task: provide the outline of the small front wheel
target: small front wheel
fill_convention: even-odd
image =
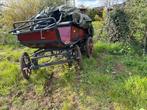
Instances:
[[[20,59],[20,63],[21,71],[23,75],[24,78],[28,80],[30,78],[31,72],[31,61],[29,55],[25,52],[24,52],[21,57]]]

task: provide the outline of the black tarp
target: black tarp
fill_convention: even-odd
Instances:
[[[43,10],[33,18],[34,20],[38,19],[47,18],[55,18],[55,22],[54,20],[49,20],[39,21],[36,26],[33,27],[38,28],[42,28],[46,26],[50,25],[56,22],[56,24],[58,24],[62,22],[72,22],[78,25],[83,28],[88,28],[89,26],[90,23],[91,25],[91,21],[92,21],[90,17],[85,14],[83,14],[76,8],[64,6],[60,6],[58,7],[47,7],[47,8]]]
[[[81,13],[79,9],[72,7],[62,6],[58,6],[60,7],[48,7],[40,12],[39,13],[28,20],[26,21],[21,21],[14,23],[14,30],[10,31],[13,32],[15,34],[23,33],[27,32],[31,32],[40,30],[44,30],[49,29],[56,26],[60,26],[60,24],[69,23],[69,24],[73,23],[86,30],[89,34],[89,35],[93,36],[93,27],[91,22],[92,22],[91,18],[88,15]]]

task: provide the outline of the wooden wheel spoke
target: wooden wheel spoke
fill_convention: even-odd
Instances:
[[[22,73],[24,78],[26,79],[30,79],[29,78],[31,74],[31,70],[30,68],[31,64],[31,61],[29,56],[26,52],[24,53],[23,54],[20,60]]]
[[[89,58],[92,57],[93,49],[93,42],[91,37],[89,37],[86,42],[86,51],[87,55]]]
[[[79,46],[78,45],[76,46],[75,47],[74,51],[77,63],[80,68],[82,68],[82,56],[81,51]]]

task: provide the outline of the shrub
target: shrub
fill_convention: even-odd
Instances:
[[[123,42],[122,41],[124,42],[128,40],[129,40],[130,31],[129,26],[129,20],[128,16],[123,9],[122,9],[117,8],[113,10],[110,15],[109,22],[107,26],[108,26],[107,29],[108,27],[108,32],[110,39],[111,42],[115,42],[119,41]]]
[[[16,37],[8,33],[6,30],[0,29],[0,44],[4,45],[7,44],[11,44],[9,45],[14,44],[12,45],[18,44]]]
[[[98,13],[99,12],[95,9],[89,9],[87,13],[93,21],[95,21],[95,17]]]
[[[147,53],[147,13],[146,15],[147,11],[147,5],[146,0],[128,0],[126,3],[125,11],[129,16],[130,22],[129,26],[130,28],[131,34],[130,36],[134,38],[139,44],[145,47],[144,50],[146,50]]]
[[[96,22],[97,21],[101,21],[103,19],[97,15],[96,14],[94,18]]]

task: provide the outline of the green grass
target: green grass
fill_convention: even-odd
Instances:
[[[18,76],[19,70],[17,65],[15,63],[11,63],[7,61],[4,61],[0,62],[0,72],[1,70],[0,77],[0,95],[4,95],[8,94],[13,85],[17,82],[18,78],[17,80]]]
[[[20,110],[32,110],[41,109],[46,110],[50,109],[59,110],[78,110],[76,109],[85,110],[108,110],[112,109],[117,110],[146,110],[147,106],[147,56],[144,56],[137,53],[136,52],[133,47],[119,43],[111,44],[113,43],[104,42],[103,34],[100,39],[103,41],[98,41],[99,30],[103,28],[103,23],[99,22],[94,22],[95,33],[94,42],[94,53],[93,58],[89,59],[85,56],[83,56],[83,70],[77,71],[74,66],[70,68],[66,65],[62,65],[43,68],[33,72],[29,81],[23,79],[21,74],[20,69],[19,59],[22,53],[26,51],[30,54],[35,50],[27,48],[22,46],[14,45],[0,45],[0,109],[5,110],[9,109],[11,104],[11,109]],[[51,73],[54,73],[54,77],[50,85],[49,79]]]
[[[75,106],[79,109],[84,110],[93,110],[94,108],[104,110],[112,108],[115,108],[115,110],[132,110],[147,109],[147,103],[146,99],[147,95],[147,56],[141,56],[134,54],[127,53],[122,50],[122,45],[118,43],[114,44],[106,43],[100,41],[95,43],[94,57],[90,59],[86,58],[86,56],[83,56],[83,65],[84,67],[82,71],[76,71],[73,66],[70,70],[67,65],[58,66],[46,68],[43,68],[37,71],[34,71],[29,81],[24,80],[20,72],[19,65],[19,56],[25,51],[34,51],[27,48],[19,48],[4,46],[1,49],[0,58],[2,58],[0,64],[0,97],[1,95],[0,102],[4,100],[3,105],[0,105],[3,108],[7,108],[9,105],[9,98],[11,95],[11,103],[15,109],[23,109],[26,107],[32,110],[38,108],[48,108],[51,106],[41,103],[40,105],[40,100],[50,100],[50,97],[55,97],[55,104],[53,107],[58,109],[65,110],[72,110]],[[53,80],[52,87],[52,93],[47,93],[49,96],[45,97],[44,95],[46,92],[45,89],[45,85],[49,78],[53,71],[58,77]],[[80,76],[80,83],[76,78],[78,73]],[[29,97],[28,98],[24,100],[25,97]],[[35,103],[31,103],[32,100]]]

